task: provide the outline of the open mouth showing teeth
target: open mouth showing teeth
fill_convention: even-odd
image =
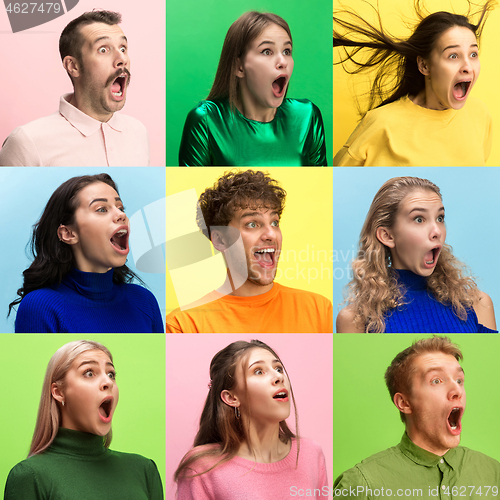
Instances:
[[[283,392],[280,392],[274,396],[272,397],[275,399],[285,399],[287,397],[287,393],[285,391],[281,391]]]
[[[118,231],[111,237],[110,241],[112,245],[121,250],[127,250],[128,246],[128,230],[124,229],[122,229]]]
[[[102,403],[101,404],[99,408],[99,412],[104,418],[108,418],[110,416],[111,410],[111,406],[112,404],[111,399],[107,399]]]
[[[456,430],[458,427],[460,423],[461,412],[460,408],[457,407],[452,409],[448,417],[448,422],[452,430]]]
[[[264,262],[270,264],[274,263],[275,248],[267,248],[265,249],[259,250],[255,252],[254,253],[258,261]]]
[[[471,85],[471,81],[463,81],[456,84],[455,85],[453,90],[453,94],[456,99],[463,99],[467,94]]]
[[[287,79],[283,76],[282,76],[273,81],[272,86],[274,94],[276,97],[280,97],[283,95]]]
[[[127,76],[124,75],[117,77],[113,82],[111,86],[111,91],[113,95],[117,97],[121,97],[122,96],[126,81],[126,77]]]

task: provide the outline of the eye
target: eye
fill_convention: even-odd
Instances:
[[[420,224],[424,222],[424,218],[422,216],[418,216],[414,218],[414,221]]]
[[[271,225],[275,227],[279,227],[279,220],[276,220],[272,222]]]
[[[109,371],[111,372],[107,372],[109,373],[107,374],[110,379],[115,380],[116,378],[116,372],[114,371]]]
[[[100,207],[96,209],[96,212],[105,213],[107,212],[107,208],[105,207]]]
[[[89,369],[87,370],[85,370],[85,372],[83,374],[84,377],[88,378],[92,378],[94,375],[94,374],[93,370]]]
[[[127,49],[126,47],[120,47],[120,51],[124,53],[128,50]]]
[[[272,53],[271,49],[265,49],[260,52],[264,55],[272,55]]]
[[[287,56],[291,56],[292,54],[292,50],[290,49],[285,49],[283,52],[284,55]]]
[[[449,55],[448,58],[451,59],[457,59],[458,57],[456,53],[453,53]]]
[[[457,379],[456,381],[459,385],[463,385],[464,384],[464,380],[461,378]]]
[[[264,373],[262,369],[258,368],[255,371],[254,369],[254,374],[259,375]]]
[[[282,366],[278,366],[274,369],[279,373],[284,373],[284,370]]]
[[[257,226],[258,225],[254,222],[250,222],[246,224],[246,227],[251,228],[256,228]]]
[[[431,382],[432,385],[437,385],[441,382],[439,378],[434,378],[436,379],[432,379]]]
[[[119,206],[118,209],[124,213],[125,213],[125,207],[123,206]]]
[[[476,52],[472,52],[474,53],[471,53],[470,57],[475,58],[479,57],[478,56],[478,53]]]
[[[107,52],[107,51],[106,47],[100,47],[98,50],[99,53],[103,54]]]
[[[444,215],[440,215],[442,216],[438,216],[437,221],[441,223],[444,223],[445,218]]]

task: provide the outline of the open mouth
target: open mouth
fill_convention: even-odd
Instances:
[[[110,397],[104,400],[99,407],[99,415],[102,421],[106,423],[107,423],[111,420],[112,402],[112,398]]]
[[[450,412],[447,419],[447,423],[453,434],[459,434],[461,431],[461,420],[463,413],[463,408],[459,407],[454,407]]]
[[[439,256],[440,251],[441,247],[436,247],[431,250],[425,254],[424,259],[426,266],[431,266],[435,265]]]
[[[128,252],[128,248],[129,228],[119,228],[113,235],[110,240],[111,243],[115,249],[121,253],[125,252],[126,253]]]
[[[288,392],[286,389],[278,392],[273,396],[273,399],[278,400],[284,401],[288,401]]]
[[[281,76],[279,77],[273,81],[272,86],[273,94],[278,98],[283,96],[286,88],[287,81],[287,77],[285,76]]]
[[[453,96],[458,100],[462,100],[466,98],[471,86],[472,82],[470,81],[463,81],[456,83],[453,89]]]
[[[124,91],[126,85],[127,79],[128,78],[126,74],[122,74],[115,79],[111,85],[111,92],[114,97],[118,98],[123,97]]]
[[[258,262],[265,267],[269,266],[270,267],[274,265],[275,261],[275,254],[276,250],[273,248],[266,248],[258,250],[253,254]]]

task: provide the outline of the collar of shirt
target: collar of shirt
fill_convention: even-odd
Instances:
[[[399,445],[401,452],[416,464],[428,467],[436,466],[442,459],[454,470],[458,469],[460,458],[457,448],[453,448],[451,449],[441,457],[423,449],[413,443],[405,432]]]
[[[103,124],[104,123],[89,116],[81,111],[70,103],[73,93],[68,93],[60,97],[59,112],[66,120],[86,137],[92,135],[100,129]],[[119,132],[122,132],[123,128],[119,113],[114,113],[110,120],[106,123],[113,129]]]

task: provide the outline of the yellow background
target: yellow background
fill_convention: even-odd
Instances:
[[[357,94],[362,94],[369,88],[367,84],[368,78],[367,74],[350,75],[345,72],[341,65],[334,65],[333,72],[333,91],[334,155],[341,148],[356,126],[359,120],[355,100]],[[500,123],[500,100],[491,97],[496,96],[500,71],[498,60],[498,34],[500,30],[500,6],[490,14],[485,26],[480,44],[480,53],[481,71],[480,76],[472,91],[472,95],[486,103],[493,118],[494,135]],[[378,3],[384,29],[394,36],[406,38],[412,33],[405,23],[411,26],[416,24],[417,18],[413,5],[413,0],[366,0],[344,0],[344,4],[371,22],[376,23],[376,17],[373,10],[370,6],[376,7]],[[468,10],[468,2],[464,0],[427,0],[424,4],[430,12],[443,10],[465,15]],[[486,165],[493,166],[500,166],[500,142],[494,140],[491,154]],[[342,2],[334,0],[333,5],[334,10],[342,9]],[[339,60],[338,55],[338,49],[333,48],[334,62]],[[472,22],[478,22],[476,18]]]
[[[311,167],[307,168],[279,167],[266,168],[262,167],[253,169],[270,173],[272,178],[276,179],[287,192],[285,208],[280,221],[283,237],[282,252],[278,267],[282,274],[281,278],[276,280],[283,285],[319,293],[331,300],[333,299],[333,256],[333,232],[332,193],[333,173],[331,168]],[[191,168],[167,167],[166,188],[167,196],[183,191],[195,188],[198,196],[208,187],[212,186],[223,173],[231,169],[227,167],[195,167]],[[167,303],[167,314],[179,306],[170,275],[167,271],[166,283]],[[306,269],[304,277],[295,277],[296,273],[289,271],[288,276],[294,279],[287,279],[284,275],[284,270],[288,267],[297,267]],[[309,271],[311,278],[318,276],[315,280],[306,278]],[[330,276],[330,279],[320,279],[323,271],[323,277]],[[308,261],[302,262],[300,258],[308,257]],[[318,259],[318,250],[322,250]],[[221,285],[225,276],[221,276]],[[167,242],[169,237],[167,226]],[[291,251],[295,250],[295,258]]]

